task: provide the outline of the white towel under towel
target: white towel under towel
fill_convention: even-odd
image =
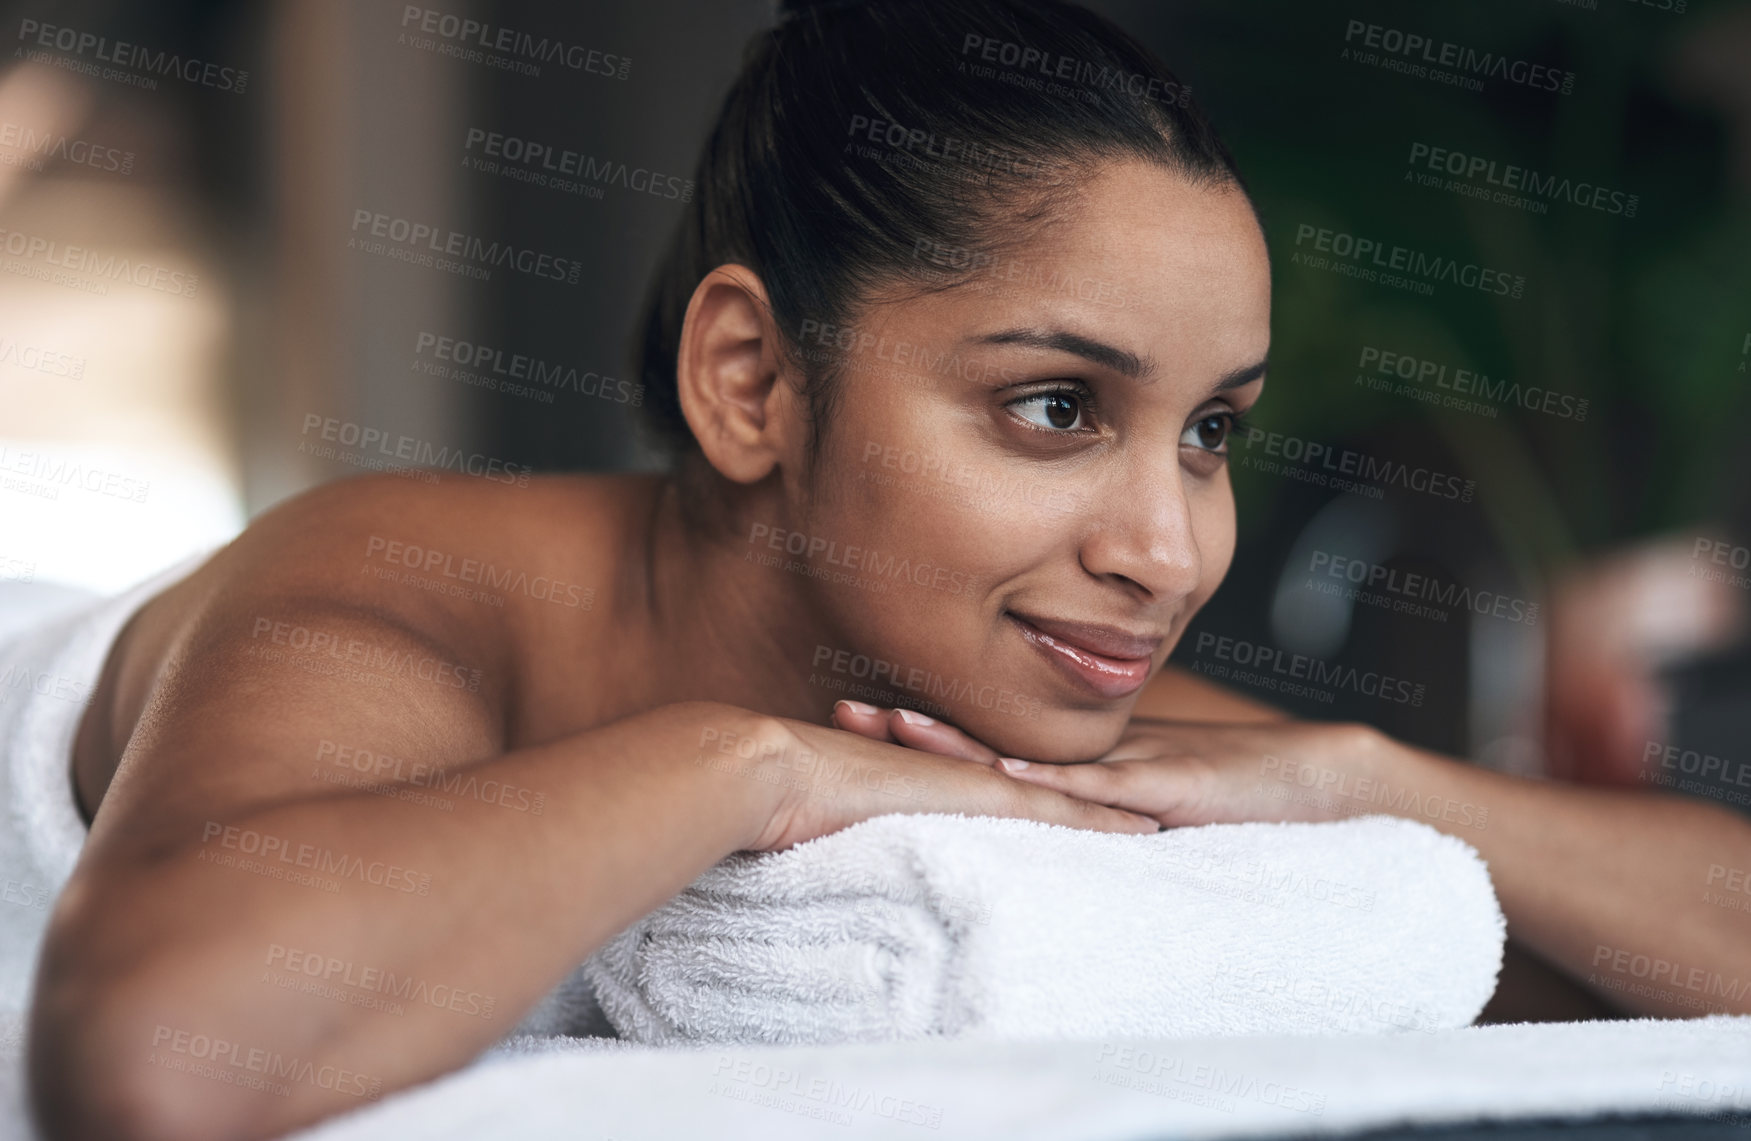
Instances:
[[[888,815],[779,853],[735,855],[603,947],[582,967],[608,1019],[623,1038],[646,1043],[824,1044],[943,1037],[1026,1039],[1442,1030],[1471,1024],[1494,991],[1506,926],[1485,866],[1471,846],[1420,823],[1377,815],[1333,823],[1251,823],[1182,828],[1144,836],[1100,833],[1018,820],[942,815]]]

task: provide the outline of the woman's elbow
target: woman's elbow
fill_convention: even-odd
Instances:
[[[174,1036],[130,982],[90,984],[65,976],[40,989],[31,1017],[27,1064],[31,1112],[45,1141],[173,1141],[212,1141],[249,1136],[232,1108],[210,1091],[178,1062],[194,1062],[171,1049]]]
[[[41,1134],[50,1141],[78,1138],[129,1141],[202,1141],[251,1136],[232,1087],[200,1079],[202,1058],[213,1061],[211,1050],[194,1051],[178,1028],[208,1023],[201,1009],[212,1000],[182,953],[149,939],[132,938],[115,902],[85,888],[76,878],[56,908],[41,954],[29,1024],[27,1078],[31,1110]]]

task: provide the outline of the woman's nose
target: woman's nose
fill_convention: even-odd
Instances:
[[[1131,482],[1121,490],[1106,492],[1104,503],[1097,501],[1091,513],[1092,528],[1081,544],[1081,565],[1094,576],[1122,578],[1153,600],[1170,601],[1190,596],[1200,585],[1203,563],[1189,500],[1177,470],[1171,478]]]

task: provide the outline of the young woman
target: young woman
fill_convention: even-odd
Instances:
[[[995,813],[1111,831],[1398,810],[1464,836],[1487,856],[1515,938],[1570,973],[1612,985],[1618,956],[1650,956],[1731,979],[1751,978],[1751,916],[1698,903],[1710,866],[1751,867],[1751,829],[1704,804],[1519,782],[1406,747],[1361,726],[1295,723],[1162,668],[1167,655],[1227,571],[1235,540],[1225,440],[1264,388],[1271,279],[1263,235],[1233,164],[1171,74],[1110,24],[1053,0],[872,0],[807,8],[756,41],[703,152],[694,199],[656,282],[641,350],[648,405],[677,452],[673,475],[420,483],[385,475],[323,486],[269,512],[201,568],[145,605],[115,643],[71,762],[91,836],[46,935],[31,1032],[32,1095],[51,1137],[269,1137],[460,1066],[498,1038],[598,945],[733,851],[778,849],[884,812]],[[211,1080],[173,1064],[199,1039],[231,1060],[282,1057],[313,1064],[279,1090]],[[432,998],[391,1012],[297,987],[314,961],[351,979],[414,978]],[[1676,1001],[1625,998],[1647,1013],[1689,1013]],[[866,682],[892,702],[839,704]],[[1326,796],[1294,800],[1307,772]]]

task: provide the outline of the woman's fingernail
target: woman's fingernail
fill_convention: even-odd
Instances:
[[[845,699],[841,699],[835,705],[842,706],[852,713],[863,715],[872,715],[880,712],[876,707],[863,702]]]
[[[907,709],[896,710],[900,718],[908,724],[916,726],[927,726],[937,724],[935,720],[921,713]]]
[[[1029,763],[1024,760],[1005,757],[1007,758],[999,758],[998,764],[1003,767],[1005,771],[1012,772],[1016,772],[1029,768]]]

